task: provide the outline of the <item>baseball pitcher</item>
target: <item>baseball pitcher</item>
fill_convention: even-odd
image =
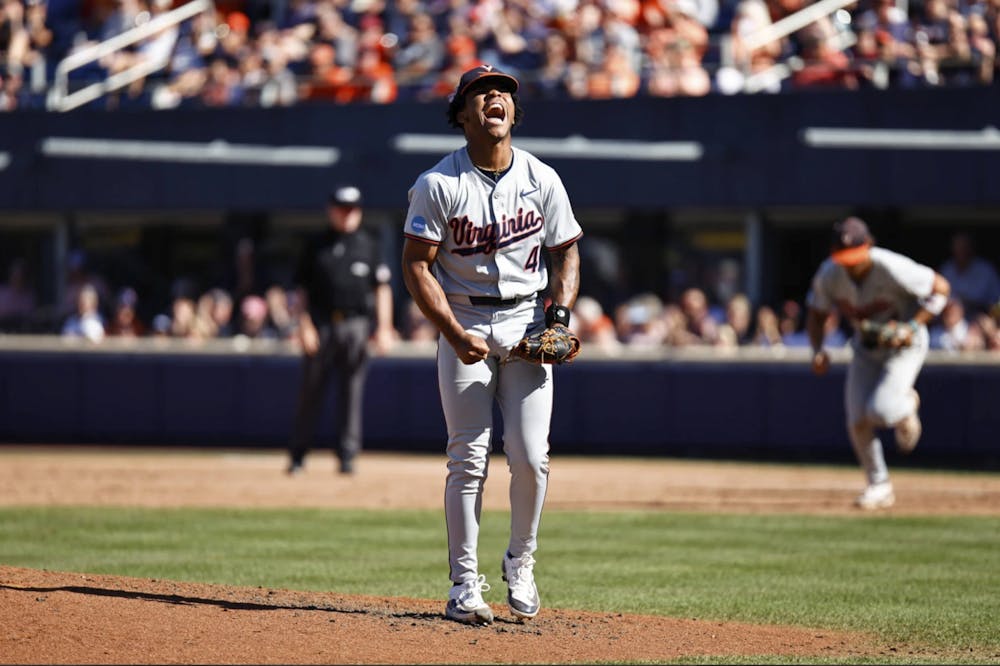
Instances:
[[[541,604],[533,573],[538,528],[547,486],[553,383],[552,364],[571,359],[580,348],[567,328],[579,286],[579,257],[576,241],[583,236],[558,173],[528,152],[512,147],[511,131],[522,118],[515,78],[487,65],[464,72],[448,105],[449,123],[463,130],[467,143],[418,177],[409,192],[402,265],[405,284],[416,304],[439,330],[438,359],[439,388],[448,433],[445,502],[451,586],[445,617],[468,624],[492,623],[494,614],[481,593],[490,589],[479,565],[477,550],[483,489],[487,474],[494,400],[500,405],[504,426],[503,447],[510,473],[509,495],[511,516],[509,544],[501,560],[501,574],[508,584],[507,603],[516,618],[534,618]],[[547,308],[541,292],[547,288],[551,303]]]

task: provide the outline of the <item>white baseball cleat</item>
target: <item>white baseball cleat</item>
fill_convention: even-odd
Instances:
[[[491,624],[494,618],[492,610],[482,597],[482,592],[490,590],[485,575],[480,575],[478,578],[464,583],[453,585],[450,591],[445,613],[446,618],[459,622],[469,624]]]
[[[888,480],[883,482],[868,485],[862,493],[855,499],[855,504],[858,508],[866,510],[873,510],[891,507],[895,502],[895,498],[892,484]]]
[[[918,392],[914,389],[910,389],[915,401],[915,407],[913,412],[895,425],[895,437],[898,450],[902,453],[909,453],[913,451],[917,444],[922,433],[922,426],[918,412],[920,404],[920,398]]]
[[[536,616],[540,608],[540,600],[533,576],[533,566],[535,561],[530,553],[516,558],[511,557],[509,553],[505,553],[502,562],[502,577],[508,584],[508,593],[507,597],[508,605],[513,615],[523,619],[529,619]]]

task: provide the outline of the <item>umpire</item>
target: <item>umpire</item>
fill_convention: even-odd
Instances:
[[[378,238],[362,225],[362,192],[355,185],[340,185],[330,194],[326,208],[329,227],[303,247],[294,277],[296,292],[301,305],[298,332],[303,355],[302,379],[289,449],[288,474],[302,472],[305,455],[314,446],[318,419],[332,374],[337,374],[336,424],[337,438],[334,449],[339,459],[339,471],[351,475],[362,441],[362,399],[369,355],[368,344],[371,339],[375,353],[384,353],[398,337],[392,323],[393,299],[389,281],[392,273],[382,259]]]

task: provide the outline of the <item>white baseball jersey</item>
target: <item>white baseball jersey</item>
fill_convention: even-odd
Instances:
[[[853,342],[854,353],[847,372],[844,399],[848,436],[869,485],[888,481],[889,473],[884,457],[883,445],[875,430],[895,425],[918,408],[913,387],[927,354],[928,334],[925,326],[919,326],[912,345],[896,350],[863,348],[856,330]],[[873,246],[869,253],[874,266],[859,284],[854,282],[845,268],[828,259],[822,263],[816,273],[806,303],[824,313],[835,307],[854,324],[863,319],[884,323],[890,320],[903,321],[911,319],[920,306],[920,302],[932,294],[935,277],[934,270],[900,254]]]
[[[933,289],[935,274],[934,270],[898,253],[880,247],[871,247],[870,254],[873,265],[869,273],[860,284],[854,282],[845,268],[828,259],[821,264],[814,277],[811,290],[807,298],[807,304],[826,313],[836,306],[844,317],[854,321],[866,319],[881,323],[891,320],[904,321],[912,318],[919,308],[919,301],[930,296]]]
[[[582,234],[561,179],[553,169],[526,151],[512,147],[513,161],[509,171],[497,183],[476,168],[464,147],[446,156],[432,168],[420,175],[408,193],[409,208],[404,228],[407,237],[441,246],[433,270],[446,295],[489,296],[504,298],[527,297],[543,289],[548,279],[541,248],[556,249],[576,241]]]

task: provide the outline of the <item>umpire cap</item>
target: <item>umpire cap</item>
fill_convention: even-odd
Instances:
[[[358,207],[363,204],[363,198],[361,190],[357,186],[349,184],[338,185],[330,194],[328,200],[331,205]]]

